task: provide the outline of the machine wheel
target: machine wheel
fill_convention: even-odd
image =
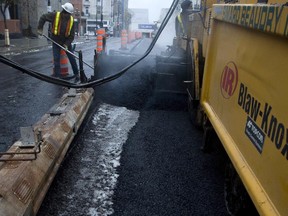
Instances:
[[[197,106],[196,110],[194,110],[196,115],[195,118],[194,124],[195,124],[197,128],[201,128],[202,130],[203,120],[203,114],[202,105],[201,107],[200,102]]]
[[[253,215],[257,215],[257,212],[239,176],[232,163],[229,161],[227,165],[226,164],[225,175],[224,192],[226,207],[229,214],[233,216],[247,215],[251,215],[253,211]]]
[[[201,126],[203,130],[203,138],[202,143],[201,150],[206,153],[209,153],[215,150],[215,141],[218,140],[217,134],[216,133],[214,129],[209,120],[208,116],[202,111],[201,112]]]
[[[199,101],[192,101],[189,96],[188,99],[188,107],[189,117],[193,125],[198,129],[202,129],[203,121],[203,113]]]
[[[189,116],[190,121],[194,124],[195,114],[195,110],[192,103],[192,99],[188,96],[187,102],[188,106],[188,110]]]

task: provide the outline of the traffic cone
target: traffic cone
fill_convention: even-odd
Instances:
[[[119,49],[124,50],[128,49],[127,48],[127,43],[128,37],[127,36],[127,32],[124,28],[121,32],[121,48]]]
[[[97,34],[97,44],[96,49],[97,53],[102,53],[100,52],[105,51],[105,46],[104,42],[105,38],[106,31],[105,33],[105,28],[99,28],[99,30],[98,28],[96,32]]]
[[[68,60],[69,60],[66,54],[65,50],[61,49],[60,54],[60,76],[63,77],[67,77],[69,73],[68,64],[69,63]],[[55,75],[55,72],[53,67],[53,75]]]
[[[96,48],[97,52],[97,53],[101,53],[103,50],[103,36],[101,35],[97,35],[97,50]]]
[[[68,76],[69,72],[68,67],[69,60],[67,56],[65,51],[62,49],[61,48],[60,55],[60,73],[62,77]]]

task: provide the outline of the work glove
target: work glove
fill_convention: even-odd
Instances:
[[[37,31],[38,35],[42,36],[43,34],[43,30],[42,29],[38,29]]]
[[[67,50],[68,50],[68,46],[65,44],[62,46]]]

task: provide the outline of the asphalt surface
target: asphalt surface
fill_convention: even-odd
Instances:
[[[223,189],[224,179],[223,168],[224,158],[221,151],[216,151],[206,154],[200,150],[203,134],[191,124],[187,110],[187,99],[185,95],[164,93],[155,91],[151,74],[155,66],[155,57],[149,57],[128,71],[120,78],[95,89],[96,96],[91,111],[87,117],[86,123],[67,155],[38,213],[42,216],[59,215],[109,215],[121,216],[182,215],[228,215],[225,207]],[[99,77],[106,76],[134,61],[135,57],[107,57],[99,72]],[[139,117],[134,126],[130,125],[127,137],[121,144],[121,150],[107,152],[102,154],[104,147],[110,146],[120,135],[117,133],[128,126],[122,123],[136,118],[133,112],[139,113]],[[119,118],[110,116],[119,109],[126,109],[125,113]],[[103,104],[111,110],[108,115],[98,114],[103,108]],[[111,166],[116,158],[120,158],[117,166]],[[101,155],[105,155],[105,159],[112,158],[110,162],[105,161]],[[117,124],[116,128],[110,126]],[[116,171],[110,170],[116,167]],[[98,119],[97,124],[94,119]]]
[[[37,79],[31,77],[0,63],[1,67],[0,72],[1,77],[0,82],[1,87],[0,96],[1,100],[0,101],[1,110],[0,115],[0,125],[1,129],[0,136],[0,152],[5,151],[15,142],[20,139],[20,127],[27,127],[32,125],[38,121],[59,99],[63,94],[63,89],[59,86],[48,84],[50,83],[41,82]],[[31,53],[28,55],[23,56],[19,55],[13,57],[13,60],[27,67],[44,71],[46,71],[47,75],[51,73],[52,69],[51,64],[51,58],[43,57],[43,53],[39,52],[35,53]],[[42,55],[42,61],[38,60]]]
[[[200,150],[203,133],[192,125],[189,119],[186,95],[157,91],[152,74],[155,69],[155,56],[149,56],[117,79],[104,85],[95,87],[95,98],[83,125],[71,146],[38,212],[38,216],[98,215],[132,216],[171,215],[200,215],[223,216],[227,215],[224,200],[224,165],[225,159],[221,150],[204,153]],[[29,81],[12,86],[13,98],[2,103],[19,103],[14,110],[18,112],[26,102],[28,111],[25,116],[25,123],[34,122],[39,116],[32,117],[34,109],[46,99],[49,91],[37,81]],[[98,68],[97,79],[113,74],[135,61],[141,50],[145,50],[149,44],[147,39],[138,45],[137,55],[105,56]],[[42,56],[29,54],[31,66],[37,68],[42,63],[37,63]],[[86,54],[91,53],[91,43],[86,43],[82,47]],[[58,95],[62,93],[62,89],[56,86],[56,90],[52,95]],[[43,103],[43,108],[39,115],[51,106]],[[93,56],[89,56],[88,63],[93,64]],[[42,55],[52,55],[47,51],[43,50]],[[15,74],[16,82],[21,82],[20,78]],[[36,95],[40,99],[30,103]],[[2,98],[7,96],[8,92],[3,92]],[[25,52],[21,51],[20,58]]]
[[[64,88],[51,84],[40,81],[8,66],[0,63],[1,68],[0,71],[1,78],[0,83],[2,87],[0,93],[0,102],[1,108],[0,117],[0,126],[1,130],[0,137],[0,152],[5,151],[15,142],[20,139],[20,127],[27,127],[33,125],[62,97]],[[25,67],[47,75],[51,75],[53,71],[52,53],[51,48],[51,43],[43,37],[37,38],[29,38],[11,39],[9,47],[4,46],[4,40],[0,40],[0,54],[8,58]],[[96,45],[96,41],[95,37],[79,37],[74,40],[77,50],[82,50],[84,60],[93,66],[94,52]],[[108,38],[109,43],[106,50],[109,52],[110,46],[117,50],[120,48],[120,38]],[[89,79],[94,74],[93,70],[84,64],[84,71]],[[69,67],[70,75],[72,75],[72,70],[70,64]]]

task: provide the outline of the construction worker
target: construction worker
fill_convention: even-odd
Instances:
[[[181,5],[182,10],[180,14],[176,17],[175,22],[176,37],[180,37],[187,36],[187,25],[189,20],[189,16],[192,12],[192,3],[190,0],[186,0],[182,2]]]
[[[41,35],[43,34],[43,27],[46,21],[52,24],[51,34],[51,38],[55,43],[52,44],[54,61],[54,76],[60,78],[61,78],[60,67],[60,52],[62,48],[58,45],[60,45],[72,53],[73,51],[71,43],[73,42],[75,34],[74,25],[74,19],[72,15],[71,15],[74,11],[74,6],[70,3],[66,3],[62,6],[63,10],[60,12],[55,12],[43,14],[40,18],[38,24],[38,34]],[[66,52],[67,56],[69,59],[76,81],[79,81],[79,73],[78,66],[76,60],[74,56],[68,52]]]

